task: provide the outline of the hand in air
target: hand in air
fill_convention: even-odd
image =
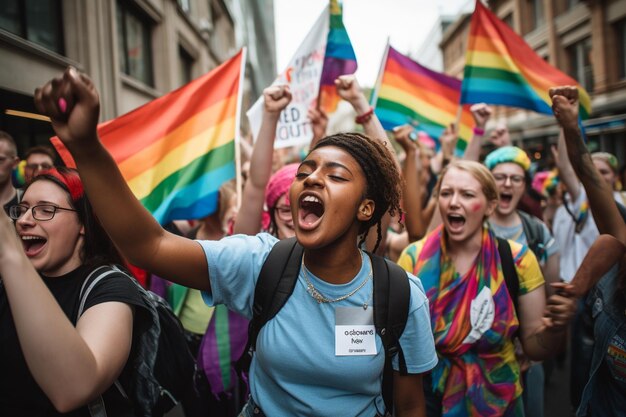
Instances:
[[[573,86],[562,86],[549,89],[549,95],[552,100],[552,109],[556,119],[563,129],[575,129],[578,127],[579,109],[579,92],[577,87]]]
[[[417,132],[414,126],[406,124],[393,128],[393,132],[394,138],[398,144],[402,147],[406,154],[412,153],[414,154],[419,153],[419,148],[417,144]]]
[[[264,89],[263,93],[264,101],[264,108],[266,112],[277,116],[281,111],[285,109],[292,99],[292,95],[288,85],[274,85]]]
[[[355,110],[357,114],[362,114],[369,110],[370,106],[361,89],[355,76],[351,74],[352,75],[343,75],[338,77],[335,81],[337,92],[341,98],[349,102]]]
[[[454,156],[454,152],[458,139],[458,129],[455,123],[451,123],[443,132],[439,139],[441,146],[441,150],[444,156],[450,159]]]
[[[89,78],[72,67],[68,67],[61,77],[54,78],[41,87],[36,89],[34,97],[36,107],[40,113],[50,117],[53,129],[66,146],[70,148],[97,141],[97,127],[99,116],[99,96],[93,83]]]
[[[493,112],[491,107],[484,103],[478,103],[471,106],[470,109],[475,122],[475,125],[477,128],[484,129],[491,116]]]

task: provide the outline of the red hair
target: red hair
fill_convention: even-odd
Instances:
[[[41,172],[37,175],[47,175],[53,177],[60,182],[65,185],[70,195],[72,202],[76,203],[78,200],[84,196],[84,188],[81,180],[77,172],[71,171],[59,172],[59,170],[55,168],[53,168]]]

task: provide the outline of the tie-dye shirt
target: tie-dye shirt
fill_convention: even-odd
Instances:
[[[446,252],[442,226],[421,240],[408,246],[397,261],[404,269],[420,277],[430,302],[431,322],[437,351],[440,361],[432,372],[433,388],[443,395],[443,416],[453,417],[479,416],[483,417],[510,416],[523,416],[521,397],[520,370],[516,359],[512,340],[519,326],[518,320],[504,280],[496,240],[492,232],[486,226],[483,231],[482,248],[470,270],[462,276],[457,273],[453,263]],[[538,262],[532,252],[525,246],[509,241],[520,283],[519,296],[523,295],[543,285],[544,281]]]

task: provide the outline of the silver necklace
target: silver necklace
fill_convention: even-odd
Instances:
[[[371,259],[370,262],[370,270],[368,275],[362,282],[359,286],[347,294],[334,299],[330,299],[321,294],[314,286],[310,280],[308,276],[308,271],[304,264],[304,255],[302,258],[301,270],[302,269],[304,278],[306,282],[307,287],[307,291],[319,304],[326,303],[332,303],[342,301],[350,297],[356,293],[365,286],[372,276],[372,270]],[[365,311],[368,307],[368,304],[371,299],[371,294],[370,298],[364,302],[363,307]],[[362,264],[364,262],[363,255],[361,251]]]

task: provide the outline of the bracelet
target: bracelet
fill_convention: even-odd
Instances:
[[[473,130],[473,132],[475,135],[482,136],[485,134],[485,130],[481,128],[477,127],[474,127]]]
[[[355,117],[355,123],[359,124],[363,124],[369,121],[372,117],[374,112],[374,108],[370,106],[369,110],[362,114]]]

